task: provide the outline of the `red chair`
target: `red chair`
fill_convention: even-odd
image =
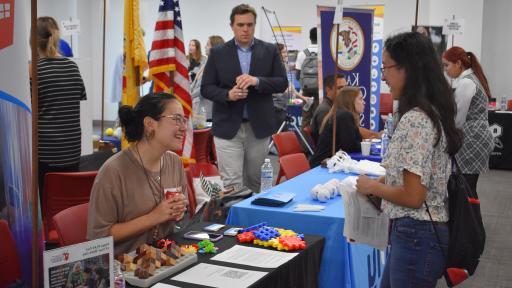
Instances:
[[[59,244],[61,247],[84,242],[87,241],[86,234],[87,234],[88,212],[88,202],[83,204],[77,205],[66,209],[58,213],[52,218],[54,226],[55,226],[59,241]]]
[[[290,154],[279,158],[280,167],[283,173],[287,180],[291,179],[311,169],[308,161],[306,157],[303,153],[296,153],[294,154]]]
[[[381,93],[380,96],[380,115],[382,116],[386,116],[390,113],[393,113],[393,99],[391,94],[389,93]]]
[[[97,171],[93,171],[89,172],[77,172],[55,173],[49,173],[45,175],[45,179],[42,200],[42,210],[44,233],[45,240],[50,243],[58,243],[58,236],[51,220],[56,214],[65,209],[76,205],[89,202],[90,195]]]
[[[279,157],[282,157],[286,155],[297,153],[303,153],[303,150],[299,142],[297,137],[294,132],[290,131],[286,131],[272,135],[272,140],[274,141]],[[282,171],[281,166],[276,180],[276,185],[279,184],[281,179],[284,175]]]
[[[305,138],[306,138],[312,149],[313,150],[315,150],[316,144],[315,140],[312,135],[312,130],[311,126],[306,126],[303,130]]]
[[[216,166],[212,164],[208,163],[201,162],[201,163],[190,164],[187,171],[187,178],[189,189],[188,188],[189,210],[189,216],[191,217],[194,215],[197,204],[195,193],[193,186],[193,178],[200,178],[201,173],[202,171],[203,176],[207,177],[214,176],[220,176],[220,175]]]
[[[193,135],[193,147],[194,145],[196,163],[209,162],[210,156],[209,158],[210,150],[210,142],[211,130],[212,129],[208,128],[206,129],[194,130]]]
[[[17,280],[21,280],[21,268],[16,248],[14,239],[9,228],[8,223],[4,220],[0,220],[0,267],[2,267],[0,270],[0,287],[8,287],[8,285],[12,284],[17,282]]]

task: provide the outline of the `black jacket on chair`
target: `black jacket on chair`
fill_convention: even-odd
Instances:
[[[272,93],[281,93],[286,90],[288,83],[285,69],[276,45],[255,39],[250,64],[249,75],[257,77],[259,81],[257,88],[250,86],[247,98],[236,101],[228,101],[228,93],[236,84],[236,79],[242,72],[234,38],[221,46],[212,48],[205,67],[201,88],[201,93],[204,97],[213,101],[212,119],[213,123],[212,132],[214,136],[225,139],[233,139],[241,126],[244,106],[247,105],[248,119],[256,138],[263,138],[271,136],[275,129],[275,115],[272,97]]]

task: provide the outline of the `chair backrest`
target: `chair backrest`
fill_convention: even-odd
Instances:
[[[90,195],[97,171],[93,171],[89,172],[73,172],[49,173],[45,175],[44,190],[42,194],[42,209],[45,234],[45,238],[48,240],[49,231],[54,229],[53,224],[51,220],[54,215],[67,208],[80,204],[89,202]]]
[[[310,125],[308,125],[303,129],[304,135],[310,145],[313,150],[315,150],[316,144],[315,140],[312,135],[312,129]]]
[[[57,232],[60,246],[66,246],[83,242],[87,240],[86,236],[87,232],[88,212],[88,203],[84,203],[79,205],[73,206],[62,211],[53,216],[52,220]]]
[[[210,150],[209,146],[210,142],[211,128],[206,128],[208,129],[194,130],[193,135],[193,142],[195,153],[195,158],[197,163],[208,162],[209,162],[209,154]]]
[[[305,172],[309,170],[310,166],[308,161],[306,157],[303,153],[294,153],[296,154],[291,154],[283,156],[279,158],[280,165],[284,175],[286,178],[288,180]]]
[[[214,176],[220,176],[220,175],[216,166],[212,164],[208,163],[200,162],[202,163],[189,164],[187,172],[187,179],[189,187],[188,191],[189,207],[189,216],[191,217],[194,215],[197,204],[196,194],[193,185],[194,181],[192,180],[195,178],[200,178],[201,171],[205,177]]]
[[[21,269],[16,248],[14,239],[9,228],[8,223],[4,220],[0,220],[0,267],[2,267],[0,270],[0,287],[7,287],[8,285],[16,282],[16,280],[21,279]]]
[[[285,155],[296,153],[303,153],[303,150],[299,142],[297,137],[293,131],[286,131],[272,135],[272,138],[276,146],[277,151],[279,156],[281,157]]]
[[[389,113],[393,113],[393,99],[391,94],[389,93],[381,93],[380,96],[380,115],[388,115]]]

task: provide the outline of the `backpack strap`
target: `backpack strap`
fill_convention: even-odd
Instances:
[[[303,50],[306,56],[307,57],[311,56],[311,51],[310,53],[309,48],[308,50],[307,48]]]

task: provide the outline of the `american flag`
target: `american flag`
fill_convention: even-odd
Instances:
[[[172,92],[176,96],[183,106],[186,117],[190,120],[192,112],[192,100],[189,88],[188,63],[185,53],[181,14],[180,8],[178,0],[161,0],[160,2],[158,19],[155,26],[155,30],[149,60],[150,74],[154,83],[154,92]],[[192,121],[188,121],[188,125],[182,152],[182,157],[186,159],[191,157],[192,151],[193,132]]]

